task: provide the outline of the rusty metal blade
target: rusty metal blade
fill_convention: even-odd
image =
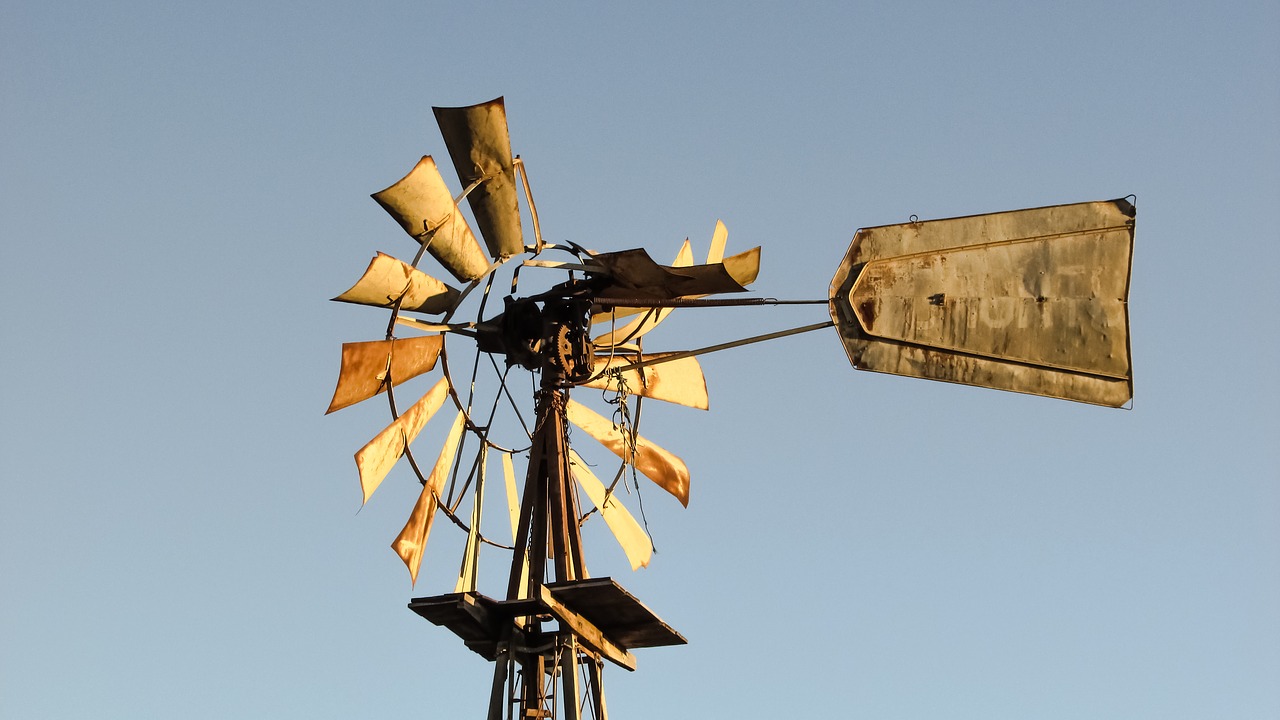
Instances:
[[[606,489],[602,482],[595,476],[577,453],[570,450],[571,463],[570,468],[572,474],[592,502],[600,511],[602,517],[626,555],[633,570],[648,566],[652,555],[652,541],[645,531],[614,495],[610,494],[606,500]]]
[[[401,310],[434,314],[443,313],[452,309],[458,301],[461,292],[387,254],[378,252],[362,276],[352,288],[332,300],[387,308],[394,307],[398,300]]]
[[[741,286],[744,288],[756,281],[759,271],[761,250],[759,246],[723,259],[722,263],[726,272]],[[601,309],[593,314],[591,321],[593,325],[609,322],[616,322],[624,318],[648,312],[648,308],[641,308],[614,306],[607,310]],[[615,333],[615,337],[625,337],[625,334]],[[703,295],[697,295],[692,297],[706,297]]]
[[[459,412],[446,440],[436,464],[422,490],[408,521],[391,546],[408,567],[412,581],[415,585],[423,554],[428,538],[438,501],[454,459],[465,422],[465,414]]]
[[[359,472],[363,498],[362,503],[367,502],[394,465],[426,424],[440,408],[448,395],[448,380],[442,379],[409,409],[372,439],[354,455]]]
[[[1132,395],[1127,305],[1135,210],[1127,201],[1121,200],[1067,205],[859,230],[832,284],[831,312],[852,363],[858,368],[1114,406],[1124,405]]]
[[[419,243],[427,243],[427,251],[459,281],[469,282],[483,275],[489,263],[461,213],[454,204],[453,198],[431,157],[425,155],[406,176],[389,187],[371,196]]]
[[[465,189],[477,181],[482,181],[468,196],[468,201],[485,242],[493,258],[506,257],[524,252],[517,198],[515,174],[503,97],[491,101],[471,106],[452,108],[434,107],[433,111],[461,183]]]
[[[650,331],[670,314],[671,308],[665,308],[647,312],[643,316],[609,332],[603,334],[593,340],[594,344],[598,346],[611,346],[623,342],[630,342]],[[690,242],[686,238],[671,267],[687,267],[692,265],[693,257]]]
[[[394,386],[433,369],[443,345],[443,336],[433,335],[390,340],[343,343],[339,380],[326,414],[342,409],[384,392],[387,386]]]
[[[407,566],[411,576],[411,582],[416,585],[423,555],[438,504],[436,493],[430,485],[424,485],[408,520],[400,533],[391,544],[392,548]]]
[[[709,405],[705,377],[696,358],[689,357],[625,371],[620,374],[627,393],[678,404],[707,411]],[[597,377],[582,386],[613,391],[619,391],[619,378],[610,369],[631,364],[639,359],[636,355],[597,356],[596,363]],[[644,356],[645,360],[658,359],[667,354],[660,353]]]
[[[689,489],[689,473],[684,463],[676,456],[641,436],[635,437],[635,452],[633,457],[630,453],[628,439],[607,419],[575,401],[568,400],[566,414],[570,422],[580,428],[626,462],[632,462],[637,470],[675,497],[687,508]]]
[[[590,258],[586,264],[597,268],[600,273],[609,276],[610,282],[598,292],[597,296],[602,302],[612,298],[630,298],[663,299],[698,296],[729,292],[741,292],[746,289],[735,280],[722,263],[681,267],[658,265],[642,248],[599,254]]]

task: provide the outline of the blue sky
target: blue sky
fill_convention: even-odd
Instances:
[[[0,10],[0,408],[0,481],[0,718],[479,716],[484,711],[490,666],[403,606],[411,596],[449,591],[458,533],[444,533],[416,589],[388,545],[409,512],[417,485],[401,468],[362,511],[352,454],[387,421],[383,405],[322,416],[336,377],[340,342],[381,337],[383,313],[326,302],[353,282],[376,249],[408,258],[414,247],[368,196],[399,178],[422,154],[445,154],[429,108],[506,97],[514,150],[526,160],[547,239],[671,256],[686,236],[703,252],[717,218],[728,224],[731,251],[763,245],[762,296],[820,298],[857,227],[1137,194],[1138,220],[1130,309],[1136,392],[1132,410],[1119,411],[852,371],[833,332],[812,334],[705,358],[712,411],[654,409],[644,432],[684,458],[694,475],[689,509],[650,491],[644,507],[659,553],[637,574],[607,541],[593,548],[592,573],[613,576],[691,640],[686,648],[640,651],[638,673],[609,670],[605,683],[614,717],[1274,718],[1280,715],[1280,365],[1277,212],[1280,202],[1280,8],[1274,3],[887,4],[657,3],[628,8],[537,4],[13,3]],[[677,349],[825,319],[820,307],[684,314],[649,337]]]

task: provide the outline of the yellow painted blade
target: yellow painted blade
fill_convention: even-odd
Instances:
[[[598,346],[610,346],[625,342],[630,342],[650,331],[670,314],[672,308],[660,308],[647,313],[623,326],[601,335],[594,339],[593,343]],[[690,242],[686,238],[671,267],[687,267],[693,265],[693,257]]]
[[[652,553],[652,541],[644,530],[624,506],[619,503],[616,496],[611,494],[606,501],[606,489],[602,482],[594,475],[576,452],[570,450],[571,464],[571,472],[592,502],[600,511],[602,517],[624,551],[631,565],[633,571],[649,564]]]
[[[709,404],[705,378],[696,357],[689,357],[622,372],[620,377],[625,384],[627,393],[678,404],[707,411]],[[598,377],[582,386],[613,391],[619,391],[618,377],[609,369],[630,364],[638,358],[634,355],[597,356],[595,371]],[[647,360],[661,358],[663,353],[642,356]]]
[[[326,414],[342,409],[384,392],[387,386],[395,386],[432,369],[435,365],[443,344],[443,337],[438,335],[378,341],[343,343],[339,380]]]
[[[389,255],[378,252],[362,276],[352,288],[332,299],[338,301],[387,308],[393,307],[399,301],[401,310],[436,314],[446,312],[454,307],[460,295],[459,291]]]
[[[517,488],[511,453],[503,452],[502,457],[502,462],[511,528],[511,534],[513,543],[517,536],[521,504]]]
[[[471,106],[454,108],[434,107],[434,113],[446,146],[464,189],[479,180],[480,182],[466,198],[492,257],[498,259],[523,252],[523,241],[518,207],[514,166],[503,97],[491,101]]]
[[[722,221],[717,220],[707,258],[707,264],[712,264],[722,262],[727,242],[727,229]]]
[[[448,382],[443,378],[409,409],[371,440],[354,455],[359,471],[363,497],[362,504],[367,501],[421,430],[442,405],[448,394]]]
[[[438,503],[435,492],[429,484],[423,488],[406,524],[391,546],[407,566],[411,576],[411,582],[416,585],[416,580],[419,572],[424,551]]]
[[[689,472],[682,460],[641,436],[636,436],[635,457],[630,457],[627,439],[609,420],[573,400],[569,400],[566,409],[568,420],[586,432],[624,461],[632,462],[637,470],[678,499],[686,507],[688,503],[689,485]]]
[[[406,176],[391,186],[371,196],[419,243],[428,243],[426,250],[459,281],[469,282],[483,275],[489,263],[461,213],[454,204],[453,197],[430,156],[424,156]]]

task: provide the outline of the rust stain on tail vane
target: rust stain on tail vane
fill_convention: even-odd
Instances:
[[[503,97],[472,106],[452,108],[436,107],[432,109],[464,190],[476,182],[480,181],[467,197],[481,234],[494,259],[520,254],[524,249],[517,197],[515,173]]]
[[[1127,305],[1136,210],[1127,200],[1111,200],[860,229],[831,284],[830,310],[852,364],[857,368],[1119,407],[1133,396]]]
[[[469,282],[486,273],[488,263],[483,252],[462,215],[454,204],[453,197],[430,156],[424,156],[408,174],[396,183],[372,196],[402,227],[406,232],[420,243],[427,243],[427,249],[458,281]]]

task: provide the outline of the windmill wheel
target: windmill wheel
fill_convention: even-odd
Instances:
[[[431,156],[424,156],[406,176],[373,197],[421,247],[409,263],[379,251],[358,282],[334,300],[389,309],[385,339],[344,344],[341,371],[329,413],[386,393],[393,421],[356,454],[364,501],[368,499],[403,456],[424,488],[407,524],[393,544],[416,583],[435,515],[442,514],[468,534],[455,592],[474,591],[480,545],[513,550],[524,491],[515,478],[516,459],[529,455],[538,419],[523,399],[551,387],[563,391],[561,416],[617,455],[617,471],[600,479],[565,441],[566,474],[575,480],[566,502],[575,524],[598,512],[623,549],[633,570],[648,564],[653,547],[647,533],[613,493],[632,468],[687,505],[689,472],[678,458],[638,434],[641,401],[647,397],[706,410],[706,387],[699,364],[692,356],[645,367],[630,366],[663,358],[642,352],[643,337],[671,313],[671,308],[627,306],[631,302],[741,290],[758,272],[759,248],[725,259],[726,228],[717,223],[706,265],[696,265],[687,239],[670,267],[656,264],[642,249],[597,255],[578,246],[543,243],[522,162],[510,152],[502,99],[475,106],[434,110],[464,191],[454,197]],[[481,531],[488,462],[499,455],[512,533]],[[430,419],[451,411],[454,418],[438,456],[411,449],[412,443]],[[567,398],[568,389],[579,386],[600,389],[616,398],[611,418]],[[439,368],[439,378],[426,393],[406,398],[403,383]],[[418,269],[429,253],[463,288],[455,288]],[[520,186],[532,217],[535,241],[525,244],[517,204]],[[485,244],[482,248],[457,204],[466,196]],[[594,508],[583,512],[577,494],[584,494]]]

